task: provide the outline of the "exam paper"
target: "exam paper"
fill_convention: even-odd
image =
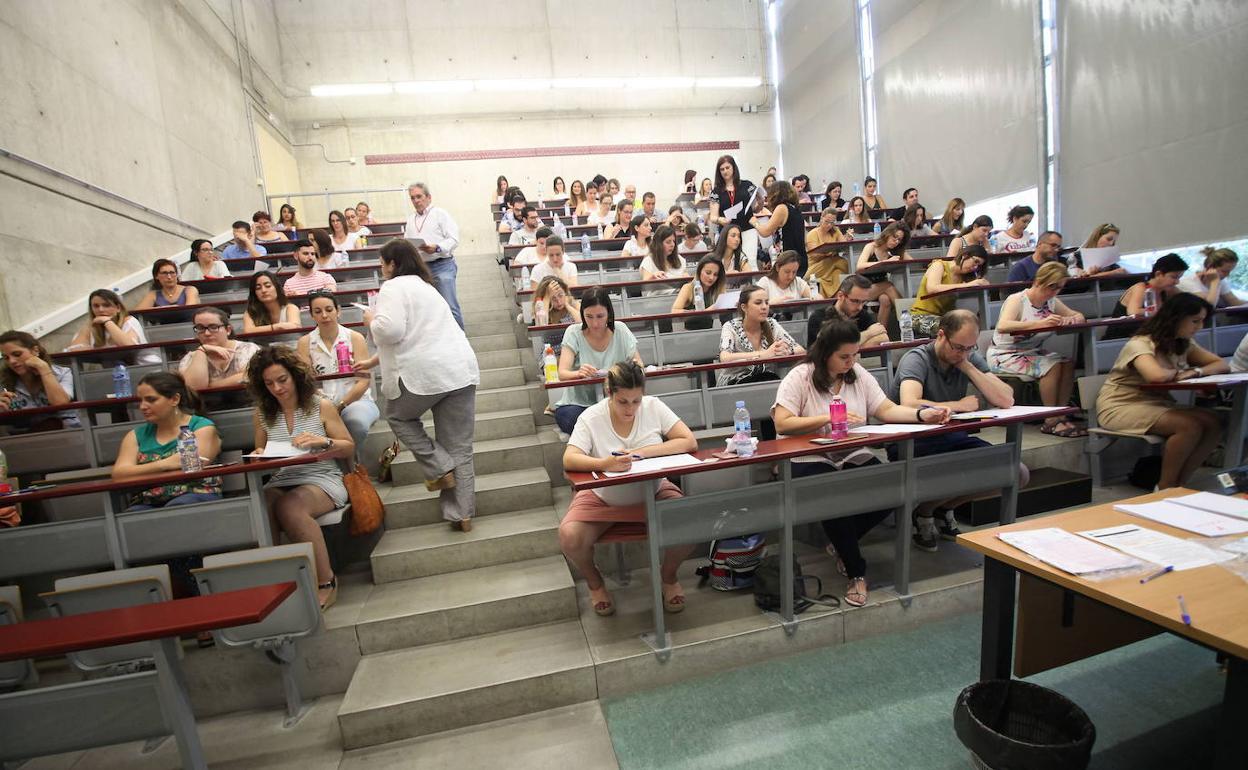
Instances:
[[[290,442],[280,441],[269,441],[261,451],[252,453],[245,456],[250,457],[277,458],[290,457],[307,454],[307,450],[294,447]]]
[[[1224,385],[1230,385],[1243,382],[1248,382],[1248,373],[1224,373],[1204,376],[1190,379],[1183,381],[1189,383],[1206,383]]]
[[[887,435],[915,433],[929,430],[936,426],[924,424],[882,424],[880,425],[860,425],[849,430],[850,433]]]
[[[1204,510],[1174,503],[1168,500],[1137,504],[1116,504],[1113,509],[1209,537],[1248,533],[1248,520],[1239,519],[1220,515]]]
[[[1101,269],[1118,262],[1120,254],[1119,246],[1115,245],[1110,247],[1098,248],[1081,248],[1080,253],[1084,271],[1089,271],[1093,268]]]
[[[270,270],[270,266],[267,262],[260,260],[256,260],[254,263],[253,271],[257,273]]]
[[[741,201],[723,211],[721,215],[731,221],[736,219],[744,207],[745,202]]]
[[[740,290],[727,291],[720,294],[712,306],[712,309],[733,309],[737,307],[739,298]]]
[[[1064,571],[1077,575],[1140,566],[1140,561],[1121,552],[1077,536],[1061,528],[1044,528],[1033,530],[998,533],[999,539],[1041,561]]]
[[[1230,560],[1234,554],[1214,550],[1200,544],[1134,525],[1117,526],[1079,532],[1085,537],[1162,567],[1171,566],[1177,571],[1201,567]]]
[[[603,472],[606,477],[619,477],[639,473],[650,472],[699,463],[699,459],[687,453],[634,460],[630,470],[626,472]]]
[[[1242,498],[1220,495],[1207,492],[1199,492],[1194,494],[1173,498],[1169,498],[1168,502],[1219,514],[1248,520],[1248,501]]]
[[[1040,415],[1053,411],[1060,408],[1051,406],[1014,406],[1007,408],[978,410],[976,411],[960,413],[951,415],[950,419],[955,420],[1008,418],[1021,416]]]

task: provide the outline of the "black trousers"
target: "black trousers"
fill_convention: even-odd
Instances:
[[[826,534],[845,566],[849,579],[865,577],[867,565],[859,546],[859,541],[868,532],[883,521],[893,510],[888,509],[823,520],[821,524]],[[820,462],[793,462],[792,467],[792,476],[796,478],[837,471],[833,466]],[[881,464],[878,460],[873,460],[863,465]]]

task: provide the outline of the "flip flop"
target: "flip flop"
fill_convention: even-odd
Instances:
[[[604,586],[601,592],[607,596],[606,600],[593,601],[593,591],[591,588],[591,607],[595,614],[602,617],[610,616],[614,614],[616,610],[614,603],[610,596],[606,591]]]
[[[664,607],[664,611],[673,614],[682,612],[685,608],[685,604],[686,598],[680,585],[678,584],[663,584]],[[669,592],[669,586],[673,587]]]
[[[849,580],[846,590],[845,599],[847,604],[856,607],[863,607],[867,602],[867,585],[865,577],[860,577]]]

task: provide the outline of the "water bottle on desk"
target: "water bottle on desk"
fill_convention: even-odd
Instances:
[[[705,310],[705,293],[700,278],[695,278],[694,287],[694,297],[693,301],[695,310]]]
[[[542,191],[540,183],[537,186],[537,208],[544,208],[544,204],[542,198]]]
[[[830,430],[829,437],[833,439],[843,439],[847,437],[848,433],[847,408],[845,403],[839,395],[834,395],[829,407],[829,426]]]
[[[590,239],[588,233],[583,233],[580,240],[581,246],[581,254],[583,258],[589,258],[592,254],[590,243]]]
[[[527,266],[524,266],[520,275],[520,285],[517,290],[528,289],[531,282],[529,270]]]
[[[2,451],[0,451],[0,493],[6,493],[13,490],[7,480],[8,478],[8,472],[7,459]]]
[[[744,401],[737,401],[734,416],[734,430],[733,443],[736,454],[740,457],[751,457],[755,452],[751,432],[751,418]]]
[[[1156,311],[1156,294],[1153,288],[1147,286],[1144,291],[1143,300],[1143,312],[1146,317],[1151,317]]]
[[[881,232],[881,228],[880,224],[877,220],[873,226],[872,232],[874,237],[878,238]]]
[[[181,466],[182,472],[194,472],[202,470],[202,460],[198,452],[197,439],[188,424],[180,428],[177,444],[177,449]]]
[[[534,312],[535,324],[541,326],[547,325],[549,318],[547,309],[544,300],[538,299],[534,304]]]
[[[913,342],[914,338],[914,333],[912,325],[911,311],[907,308],[901,312],[899,316],[900,338],[901,342],[906,343]]]
[[[131,379],[128,371],[126,367],[123,363],[118,363],[113,372],[114,390],[114,398],[127,398],[132,395],[131,386]]]
[[[565,199],[564,212],[564,216],[567,217],[571,216],[571,212],[569,203]]]
[[[348,344],[343,340],[339,340],[335,345],[335,351],[338,373],[349,373],[353,372],[352,352]]]
[[[854,197],[858,197],[861,196],[861,184],[858,182],[854,182],[853,187]]]
[[[545,382],[550,383],[558,381],[558,368],[556,358],[551,345],[547,344],[544,348],[543,355],[543,369]]]
[[[989,253],[997,253],[999,250],[999,235],[997,232],[993,232],[990,236],[989,241]]]

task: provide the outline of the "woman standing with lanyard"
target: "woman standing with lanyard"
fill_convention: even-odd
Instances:
[[[742,179],[735,159],[729,155],[724,155],[717,160],[716,183],[710,197],[710,206],[709,219],[721,227],[736,223],[740,227],[742,235],[742,248],[748,260],[757,261],[759,237],[751,222],[753,198],[757,188],[752,182]],[[724,213],[739,203],[743,205],[733,218],[729,219]]]
[[[455,528],[468,533],[475,510],[473,449],[476,389],[480,381],[477,358],[447,304],[434,286],[434,278],[414,245],[406,240],[391,240],[380,249],[381,271],[385,280],[377,296],[376,311],[365,311],[364,319],[378,348],[378,357],[356,368],[367,370],[379,359],[382,371],[382,393],[387,399],[387,419],[396,436],[412,451],[426,479],[426,489],[439,491],[442,516]],[[436,440],[430,437],[423,426],[423,415],[432,409]]]

